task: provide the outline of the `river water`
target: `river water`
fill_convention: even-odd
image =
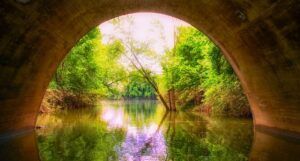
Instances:
[[[99,106],[92,108],[68,111],[64,111],[52,114],[44,114],[39,116],[37,125],[43,127],[37,131],[37,140],[41,161],[108,161],[112,160],[127,161],[234,161],[242,161],[247,160],[251,150],[253,137],[252,120],[246,119],[214,118],[188,112],[176,112],[165,113],[164,109],[161,104],[154,101],[103,101]]]

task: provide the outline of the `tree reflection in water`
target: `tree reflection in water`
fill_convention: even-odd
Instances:
[[[92,112],[88,110],[84,111],[70,111],[63,114],[39,117],[39,124],[48,127],[38,132],[39,140],[38,140],[41,157],[43,161],[48,160],[104,160],[139,161],[144,161],[148,160],[155,161],[186,161],[201,160],[218,161],[222,160],[227,161],[240,161],[247,160],[251,146],[252,136],[252,127],[251,120],[244,120],[217,118],[208,118],[190,113],[178,112],[173,112],[165,113],[163,108],[154,101],[138,101],[130,102],[115,101],[111,102],[103,102],[102,106]]]
[[[125,109],[121,108],[113,108],[106,104],[103,108],[102,116],[101,118],[107,123],[109,128],[113,129],[120,128],[126,128],[126,137],[121,146],[116,149],[119,155],[120,160],[129,161],[134,160],[145,160],[158,161],[166,159],[166,143],[162,131],[160,128],[163,122],[164,118],[166,118],[166,113],[164,116],[159,126],[156,122],[149,118],[155,114],[156,108],[156,102],[153,101],[145,102],[136,101],[131,103],[125,102],[124,104],[120,104],[121,106],[124,105]],[[117,120],[123,120],[121,121],[115,121]]]
[[[156,124],[152,124],[149,126],[147,126],[142,129],[137,129],[133,127],[128,128],[127,134],[124,141],[121,146],[119,150],[119,154],[120,160],[128,161],[129,160],[146,160],[157,161],[164,160],[165,157],[166,159],[166,144],[162,131],[157,131],[157,126]]]

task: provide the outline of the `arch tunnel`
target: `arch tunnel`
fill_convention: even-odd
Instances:
[[[4,140],[34,130],[37,116],[44,93],[58,65],[78,40],[92,28],[112,18],[126,14],[137,12],[156,12],[179,18],[191,24],[212,39],[221,49],[225,56],[232,66],[240,80],[251,107],[255,128],[260,129],[283,136],[300,138],[300,4],[299,0],[263,0],[259,1],[237,0],[215,0],[211,1],[205,0],[191,0],[187,1],[179,0],[94,0],[87,1],[79,0],[69,1],[65,0],[2,0],[0,4],[0,110],[0,139]]]

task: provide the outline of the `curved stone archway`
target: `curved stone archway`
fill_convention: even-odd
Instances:
[[[300,4],[298,0],[264,0],[258,1],[236,0],[216,0],[212,1],[204,0],[102,0],[75,0],[71,1],[63,0],[5,0],[0,2],[0,107],[0,137],[4,138],[22,132],[34,129],[36,118],[43,95],[54,72],[64,57],[79,39],[93,27],[109,19],[125,14],[137,12],[155,12],[170,15],[186,21],[205,33],[221,48],[240,79],[251,106],[254,116],[255,127],[265,127],[270,131],[286,135],[300,134],[300,56],[299,52],[300,40]]]

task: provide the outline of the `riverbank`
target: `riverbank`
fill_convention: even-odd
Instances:
[[[43,113],[48,113],[54,111],[58,109],[73,109],[89,107],[95,105],[97,101],[98,97],[96,94],[86,93],[74,93],[66,91],[48,89],[45,93],[42,103],[40,107],[40,112]]]
[[[65,91],[49,89],[45,93],[43,101],[40,108],[40,113],[50,113],[56,110],[73,109],[85,108],[94,106],[98,104],[100,99],[102,101],[105,100],[111,100],[106,98],[101,98],[99,95],[90,93],[74,93]],[[187,100],[189,101],[185,100],[178,103],[177,102],[178,110],[184,111],[188,111],[210,115],[222,116],[242,118],[252,118],[251,112],[249,107],[236,101],[231,101],[231,103],[223,108],[214,108],[211,105],[207,104],[203,101],[204,97],[202,96],[194,96]],[[112,100],[124,100],[133,101],[154,100],[158,100],[151,97],[151,99],[147,98],[142,98],[130,98],[112,99]],[[183,102],[190,102],[184,104]],[[222,109],[217,111],[216,109]],[[196,99],[199,97],[201,99]]]
[[[135,102],[146,101],[156,101],[158,100],[154,97],[140,98],[142,97],[134,98],[130,98],[126,97],[126,98],[117,99],[101,98],[101,96],[96,94],[90,93],[81,93],[79,94],[66,91],[47,89],[44,96],[42,103],[40,107],[40,113],[49,113],[53,112],[57,110],[72,109],[76,109],[83,108],[92,107],[100,103],[98,102],[107,100],[112,101],[110,100],[117,101],[131,101]]]

